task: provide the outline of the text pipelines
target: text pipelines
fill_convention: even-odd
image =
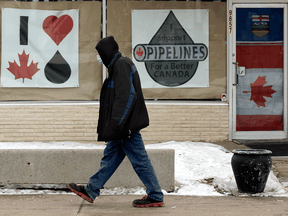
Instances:
[[[133,54],[135,59],[140,62],[153,61],[165,61],[186,60],[203,61],[207,58],[208,54],[208,50],[206,46],[204,44],[182,45],[155,45],[143,44],[139,44],[135,46]]]

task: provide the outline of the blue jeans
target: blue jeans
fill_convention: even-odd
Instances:
[[[85,185],[85,189],[89,196],[94,199],[100,195],[100,190],[108,180],[113,174],[126,156],[126,154],[132,165],[134,170],[147,189],[146,190],[147,195],[154,200],[163,201],[163,194],[154,169],[152,164],[146,151],[144,145],[140,132],[137,132],[131,136],[131,138],[114,141],[109,141],[104,151],[104,155],[101,160],[100,167],[97,173],[92,176],[89,180],[88,185]]]

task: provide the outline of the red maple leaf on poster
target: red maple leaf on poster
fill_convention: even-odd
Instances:
[[[136,52],[136,53],[138,56],[142,56],[143,54],[143,52],[140,47],[139,48]]]
[[[23,83],[24,83],[24,79],[27,78],[32,80],[32,76],[37,72],[41,69],[38,69],[37,67],[38,63],[33,63],[33,60],[29,66],[27,66],[28,62],[29,54],[28,55],[24,52],[26,51],[24,49],[22,55],[18,54],[20,62],[20,66],[19,67],[15,60],[14,60],[13,64],[12,62],[8,62],[9,64],[9,68],[6,68],[15,76],[15,80],[21,78],[23,79]]]
[[[243,93],[247,93],[251,92],[251,96],[250,101],[254,101],[258,107],[263,106],[261,107],[265,107],[265,104],[266,100],[263,96],[267,97],[272,98],[272,93],[273,95],[276,91],[272,89],[272,85],[268,86],[263,86],[267,83],[266,80],[266,76],[261,77],[260,75],[256,80],[255,82],[250,84],[251,88],[251,91],[243,91]]]

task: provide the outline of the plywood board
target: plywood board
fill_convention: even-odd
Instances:
[[[159,88],[143,89],[144,95],[146,99],[221,99],[221,94],[226,92],[227,79],[226,64],[226,3],[222,2],[211,2],[207,3],[199,2],[169,2],[165,1],[157,2],[119,1],[108,1],[107,14],[107,36],[113,35],[115,39],[119,44],[120,51],[128,57],[132,58],[132,41],[131,18],[131,11],[133,10],[178,9],[209,9],[209,87],[205,88],[169,88],[161,89]]]

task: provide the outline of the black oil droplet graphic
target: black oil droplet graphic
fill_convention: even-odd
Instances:
[[[186,60],[188,55],[192,57],[194,48],[188,45],[194,45],[194,42],[182,26],[172,11],[170,12],[165,20],[162,25],[154,36],[149,43],[149,45],[155,45],[152,47],[158,47],[147,51],[147,57],[150,53],[150,56],[156,56],[155,61],[145,61],[146,69],[153,80],[162,85],[167,86],[179,86],[189,81],[193,77],[196,72],[199,62],[200,61],[194,60]],[[161,52],[162,53],[167,56],[161,56]],[[156,60],[158,55],[160,60]],[[184,45],[182,46],[174,46],[176,45]],[[177,58],[181,59],[183,60],[177,60]]]
[[[62,84],[64,83],[70,78],[71,74],[71,69],[69,65],[60,53],[61,52],[57,51],[50,61],[47,63],[44,70],[46,78],[51,82],[55,84]]]

